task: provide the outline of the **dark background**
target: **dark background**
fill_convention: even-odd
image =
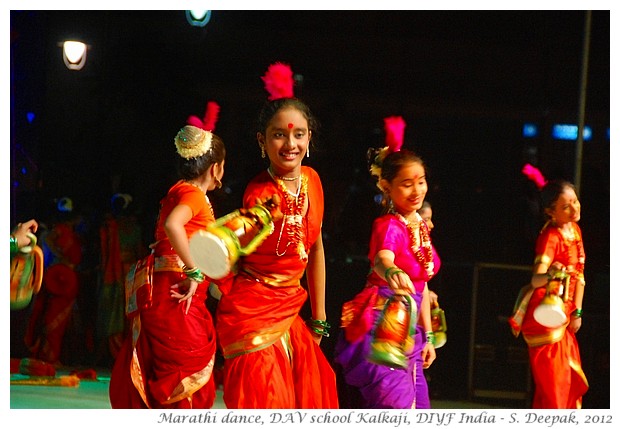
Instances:
[[[383,117],[401,114],[407,123],[404,146],[419,153],[428,165],[429,199],[434,209],[434,240],[444,266],[432,283],[448,316],[449,339],[429,373],[434,398],[463,398],[485,377],[495,379],[493,368],[517,369],[505,356],[505,350],[524,346],[522,339],[513,339],[505,322],[523,275],[510,269],[483,275],[477,289],[472,276],[480,262],[522,266],[532,263],[534,241],[542,221],[537,212],[537,189],[519,172],[525,162],[535,164],[547,178],[575,179],[575,142],[552,139],[551,128],[555,123],[578,123],[585,11],[214,11],[206,28],[190,27],[183,11],[11,11],[11,226],[26,218],[48,219],[55,199],[68,195],[93,228],[115,192],[131,193],[145,229],[145,243],[150,242],[159,200],[175,179],[173,138],[190,114],[202,117],[207,100],[217,101],[221,109],[216,131],[224,140],[228,150],[223,190],[211,197],[218,217],[239,206],[245,183],[268,164],[260,156],[255,137],[257,112],[267,97],[260,78],[271,62],[286,61],[297,75],[295,93],[311,106],[322,125],[306,163],[320,172],[325,190],[324,242],[328,258],[328,313],[333,326],[338,324],[340,306],[361,288],[368,268],[366,253],[372,219],[377,213],[376,188],[366,169],[366,149],[383,145]],[[592,139],[584,142],[580,194],[583,209],[581,224],[588,258],[584,326],[579,336],[590,389],[583,407],[609,408],[609,355],[610,45],[610,11],[593,11],[590,37],[585,122],[593,131]],[[63,63],[60,42],[73,36],[89,44],[86,66],[82,71],[69,71]],[[478,344],[493,344],[497,357],[478,366]],[[496,390],[527,391],[526,376]],[[536,123],[540,134],[533,139],[522,136],[523,123]],[[19,327],[12,326],[12,355],[20,353]],[[330,357],[338,328],[322,345]]]

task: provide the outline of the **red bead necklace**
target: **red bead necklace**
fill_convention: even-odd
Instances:
[[[280,232],[276,246],[276,256],[283,256],[292,243],[295,247],[297,252],[302,260],[307,260],[308,256],[304,245],[303,222],[303,212],[307,196],[308,180],[306,176],[302,174],[300,177],[300,183],[296,194],[291,194],[280,177],[273,174],[269,168],[268,172],[284,195],[285,204],[282,210],[284,217],[282,221]],[[280,252],[280,243],[286,223],[287,237],[288,240],[284,250]]]
[[[402,215],[394,210],[389,211],[402,221],[407,228],[410,238],[412,251],[417,260],[424,268],[429,278],[430,279],[434,274],[434,268],[433,255],[430,235],[428,227],[419,214],[416,213],[417,222],[411,222]]]

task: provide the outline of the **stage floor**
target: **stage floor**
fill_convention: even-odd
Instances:
[[[10,385],[10,409],[111,409],[108,396],[109,381],[110,377],[109,370],[97,370],[97,380],[81,380],[78,387],[68,387],[37,385]],[[487,404],[459,401],[432,401],[432,407],[438,409],[451,409],[498,408]],[[213,409],[225,409],[221,389],[218,393]],[[68,372],[58,371],[57,376],[68,374]],[[25,377],[13,375],[11,379]]]

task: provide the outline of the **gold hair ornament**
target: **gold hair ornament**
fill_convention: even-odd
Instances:
[[[211,149],[211,144],[213,136],[211,132],[202,129],[192,125],[185,125],[177,134],[175,137],[175,145],[177,149],[177,153],[182,157],[186,159],[196,158],[201,156]]]

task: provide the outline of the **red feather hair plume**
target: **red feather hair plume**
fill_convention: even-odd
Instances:
[[[294,98],[294,93],[293,88],[294,84],[293,73],[289,65],[278,62],[270,65],[267,70],[264,76],[261,77],[264,83],[266,91],[270,94],[268,98],[271,101],[280,98]]]
[[[400,116],[393,116],[384,118],[384,122],[386,137],[386,145],[389,149],[387,150],[390,152],[396,152],[400,151],[404,141],[404,132],[406,125],[404,119]]]
[[[527,178],[535,183],[539,190],[543,188],[547,182],[547,181],[543,175],[540,170],[528,163],[523,166],[522,172]]]
[[[371,175],[381,178],[381,170],[383,161],[388,154],[400,151],[404,141],[404,131],[407,125],[401,116],[393,116],[384,118],[385,142],[385,146],[380,149],[371,149],[367,155],[372,158],[372,160],[369,167]],[[377,186],[384,192],[378,181]]]
[[[187,124],[200,128],[207,131],[213,132],[215,128],[218,118],[220,107],[216,102],[211,101],[207,103],[206,110],[205,114],[202,120],[196,116],[193,115],[187,118]]]

